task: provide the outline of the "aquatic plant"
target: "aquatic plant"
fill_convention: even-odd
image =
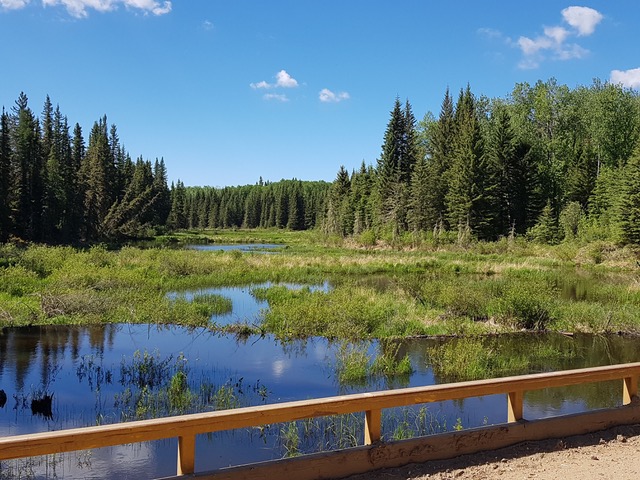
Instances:
[[[428,349],[429,362],[436,375],[446,381],[460,381],[530,373],[538,371],[545,371],[558,368],[564,360],[574,357],[577,353],[575,348],[569,340],[561,347],[535,338],[528,338],[527,347],[523,348],[522,337],[513,336],[509,345],[508,337],[503,337],[499,343],[495,338],[471,337],[450,339]]]

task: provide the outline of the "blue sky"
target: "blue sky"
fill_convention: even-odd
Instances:
[[[286,178],[333,181],[340,165],[357,169],[362,161],[375,165],[394,98],[409,99],[418,119],[430,110],[437,115],[447,85],[455,93],[469,83],[474,94],[505,98],[517,82],[534,82],[552,77],[569,86],[589,85],[594,77],[640,89],[640,57],[637,53],[637,32],[640,27],[640,2],[634,0],[577,2],[549,0],[525,1],[335,0],[255,0],[0,0],[0,103],[9,109],[22,90],[29,96],[31,109],[40,113],[47,93],[72,123],[79,122],[87,136],[94,121],[106,113],[132,157],[165,158],[171,180],[182,179],[186,185],[238,185],[255,183],[259,177],[274,181]]]

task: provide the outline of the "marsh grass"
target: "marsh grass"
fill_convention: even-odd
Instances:
[[[183,355],[163,357],[158,352],[136,351],[130,359],[122,358],[118,383],[124,388],[114,396],[114,403],[120,414],[119,421],[153,418],[212,410],[223,410],[265,402],[269,395],[268,389],[258,381],[253,385],[245,384],[242,378],[230,377],[225,382],[217,383],[207,377],[194,378],[187,360]],[[83,368],[77,372],[79,379],[87,378],[89,382],[105,382],[104,372],[111,372],[98,362],[89,359],[82,362]]]
[[[429,362],[436,376],[446,382],[473,380],[561,369],[564,363],[579,354],[571,339],[550,344],[541,338],[515,336],[503,336],[499,340],[495,337],[473,337],[457,338],[445,341],[434,347],[429,348],[428,352]]]
[[[262,324],[250,327],[251,332],[271,332],[283,339],[314,335],[347,339],[400,337],[418,335],[470,335],[526,330],[562,330],[599,332],[638,331],[640,323],[640,286],[635,259],[636,251],[603,244],[547,247],[509,239],[491,244],[473,242],[465,247],[439,239],[436,248],[432,238],[397,238],[396,251],[365,239],[366,248],[355,241],[330,240],[317,232],[271,231],[226,231],[186,233],[175,240],[158,240],[179,245],[198,236],[202,241],[287,244],[278,254],[268,255],[127,246],[115,251],[100,245],[80,250],[67,247],[24,246],[11,244],[0,246],[0,321],[3,325],[117,323],[144,323],[210,327],[209,316],[230,309],[227,301],[217,298],[167,300],[166,293],[203,288],[257,284],[268,281],[313,284],[330,281],[334,288],[331,292],[289,291],[275,287],[256,294],[270,303]],[[385,288],[368,285],[361,280],[375,276],[389,279]],[[585,260],[591,250],[599,252],[597,261]]]
[[[335,355],[335,366],[336,378],[341,386],[366,386],[371,382],[381,377],[391,383],[404,380],[406,384],[414,370],[408,355],[400,356],[400,344],[395,345],[382,343],[379,346],[377,355],[369,355],[367,343],[345,343],[340,343]]]

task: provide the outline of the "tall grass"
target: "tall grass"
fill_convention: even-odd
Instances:
[[[463,249],[460,245],[441,243],[434,249],[428,245],[431,240],[412,239],[411,250],[381,249],[377,242],[364,248],[352,242],[328,242],[320,233],[268,231],[220,231],[210,234],[197,233],[212,241],[237,241],[286,242],[289,247],[274,255],[233,252],[208,252],[170,248],[139,248],[131,245],[114,251],[98,245],[84,250],[62,247],[0,245],[0,322],[4,325],[96,323],[113,322],[154,323],[209,327],[209,316],[231,309],[228,300],[214,297],[169,300],[166,293],[209,287],[247,285],[269,281],[313,284],[329,280],[334,287],[331,292],[291,291],[276,287],[255,294],[269,303],[261,330],[285,338],[320,335],[332,338],[380,338],[444,334],[469,335],[526,330],[562,330],[604,332],[640,330],[640,284],[633,250],[594,246],[600,257],[597,262],[584,260],[589,247],[548,247],[506,240],[494,244],[472,243]],[[386,278],[385,287],[367,284],[367,278]],[[580,295],[566,295],[576,284],[580,284]]]
[[[509,336],[501,338],[499,342],[494,338],[488,337],[471,337],[452,339],[444,342],[437,346],[429,348],[428,355],[430,364],[435,374],[445,381],[463,381],[529,373],[560,368],[564,361],[571,359],[578,354],[570,338],[556,346],[544,341],[533,337]]]

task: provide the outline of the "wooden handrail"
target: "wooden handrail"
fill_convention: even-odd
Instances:
[[[640,362],[626,364],[454,383],[356,394],[274,404],[107,425],[21,435],[0,438],[0,460],[5,460],[171,438],[178,438],[178,475],[193,473],[195,461],[195,436],[199,434],[286,422],[316,417],[365,412],[365,444],[376,443],[381,437],[381,413],[382,409],[489,395],[508,394],[508,422],[514,422],[522,419],[524,392],[548,388],[613,380],[623,380],[622,398],[623,404],[631,403],[632,399],[638,396],[638,378],[640,374]]]

